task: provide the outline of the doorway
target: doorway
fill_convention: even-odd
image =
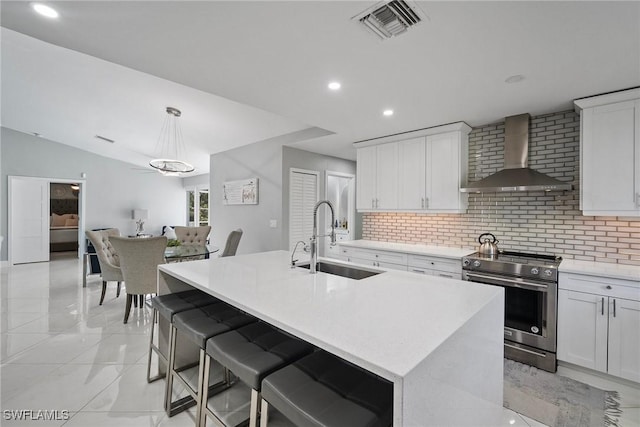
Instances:
[[[71,256],[77,256],[79,243],[78,238],[80,185],[77,183],[70,183],[50,182],[49,201],[49,245],[50,259],[67,258]]]
[[[78,258],[85,250],[85,242],[84,235],[86,182],[82,180],[13,176],[9,176],[8,189],[8,259],[10,265],[17,264],[39,262],[46,262],[50,260],[53,247],[57,249],[70,249]],[[61,214],[55,213],[64,203],[76,206],[77,214]],[[75,202],[52,202],[52,197],[63,199],[62,193],[68,191],[72,197],[77,191],[77,198]],[[55,187],[51,184],[58,184],[63,187]]]

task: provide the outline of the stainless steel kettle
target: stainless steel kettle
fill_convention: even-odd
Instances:
[[[499,252],[497,243],[499,242],[493,234],[489,233],[484,233],[479,236],[478,240],[480,244],[478,251],[480,254],[485,255],[493,256],[498,255]],[[485,236],[489,236],[492,238],[487,237],[483,238]]]

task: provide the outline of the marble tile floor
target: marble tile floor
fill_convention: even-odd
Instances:
[[[94,426],[194,426],[193,408],[169,419],[162,409],[164,381],[147,384],[145,378],[151,315],[149,308],[133,311],[127,325],[123,324],[125,292],[116,300],[116,283],[109,283],[103,306],[99,306],[101,283],[98,276],[90,276],[86,289],[82,287],[82,264],[74,257],[57,256],[54,261],[0,268],[0,404],[0,426],[60,426],[71,427]],[[604,389],[618,390],[622,397],[623,416],[620,427],[640,426],[640,389],[631,383],[622,384],[607,376],[595,376],[583,371],[561,366],[559,373]],[[66,410],[57,414],[58,420],[9,421],[5,410]],[[543,427],[540,423],[505,408],[502,426]],[[273,427],[288,425],[275,414]],[[222,399],[215,404],[228,404]]]

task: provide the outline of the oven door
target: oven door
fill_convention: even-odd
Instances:
[[[556,313],[557,283],[500,276],[489,274],[464,271],[462,276],[466,280],[486,284],[502,286],[505,290],[505,324],[504,335],[506,340],[524,344],[537,348],[553,352],[556,352]]]

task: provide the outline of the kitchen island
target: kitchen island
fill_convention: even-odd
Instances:
[[[158,294],[163,294],[196,288],[208,293],[264,321],[388,380],[394,384],[393,426],[498,425],[501,421],[503,398],[503,322],[504,290],[499,287],[398,271],[379,269],[382,273],[359,281],[325,273],[310,274],[308,269],[290,267],[290,254],[285,251],[269,252],[159,266]],[[166,347],[167,325],[160,323],[160,347]]]

